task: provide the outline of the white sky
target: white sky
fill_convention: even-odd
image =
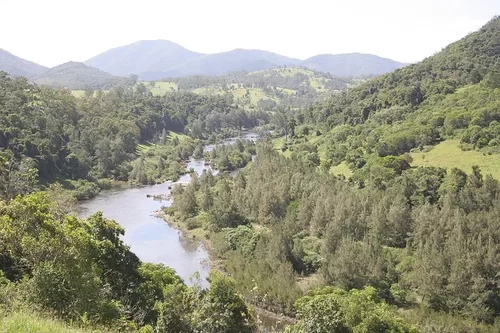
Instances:
[[[18,56],[48,66],[54,66],[71,60],[83,61],[111,48],[146,39],[167,39],[194,51],[208,53],[227,51],[236,48],[251,48],[267,50],[288,56],[303,59],[317,54],[357,52],[370,53],[404,62],[414,62],[431,55],[450,43],[479,28],[494,16],[500,14],[500,0],[301,0],[252,0],[248,1],[228,0],[85,0],[81,1],[61,0],[0,0],[0,47]]]

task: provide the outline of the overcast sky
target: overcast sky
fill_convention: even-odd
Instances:
[[[286,1],[278,0],[134,0],[88,0],[80,1],[58,0],[0,0],[0,47],[16,55],[46,66],[54,66],[71,60],[84,61],[111,48],[146,39],[167,39],[194,51],[208,53],[227,51],[237,48],[250,48],[267,50],[288,56],[303,59],[317,54],[358,52],[370,53],[404,62],[415,62],[433,54],[448,44],[479,28],[494,16],[500,14],[500,0],[290,0]]]

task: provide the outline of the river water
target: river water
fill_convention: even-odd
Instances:
[[[206,286],[206,278],[210,270],[210,265],[208,252],[200,241],[187,238],[178,230],[169,226],[163,219],[156,216],[155,212],[164,207],[169,207],[172,203],[168,197],[171,186],[177,183],[188,183],[191,175],[187,174],[180,177],[177,182],[166,182],[161,184],[117,190],[104,190],[96,198],[79,203],[80,216],[85,217],[101,210],[105,217],[115,220],[125,229],[124,242],[130,246],[132,251],[144,262],[161,263],[174,268],[187,284],[191,285],[191,277],[198,271],[203,286]],[[212,169],[205,165],[205,160],[190,158],[186,166],[187,170],[193,169],[199,175],[206,169]],[[257,133],[247,132],[242,138],[256,141],[258,137]],[[208,145],[203,148],[206,152],[214,149],[215,145]],[[224,140],[224,144],[233,144],[237,138]],[[162,195],[160,200],[152,199],[153,195]],[[211,171],[216,174],[216,170]]]
[[[187,174],[180,177],[177,182],[166,182],[161,184],[117,190],[104,190],[96,197],[90,200],[84,201],[79,204],[80,216],[85,217],[102,210],[104,216],[114,220],[125,228],[125,235],[121,238],[143,262],[160,263],[173,268],[177,273],[189,286],[199,282],[204,287],[208,286],[206,279],[210,271],[210,262],[208,252],[200,241],[184,237],[181,231],[169,226],[163,219],[156,216],[155,212],[164,207],[169,207],[172,203],[168,196],[171,186],[180,183],[188,183],[191,175]],[[185,166],[187,170],[193,169],[199,175],[206,169],[210,169],[214,174],[218,173],[205,164],[205,159],[194,159],[192,156]],[[260,315],[263,326],[268,328],[277,326],[276,320],[271,317]],[[257,133],[247,132],[242,138],[255,141],[258,137]],[[203,148],[205,152],[213,150],[216,145],[208,145]],[[232,138],[224,141],[224,144],[233,144],[238,138]],[[161,195],[159,200],[152,198],[156,195]],[[194,273],[199,274],[199,279],[194,278]]]

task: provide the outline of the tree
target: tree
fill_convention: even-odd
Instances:
[[[194,332],[201,333],[231,333],[235,332],[248,333],[254,332],[256,328],[254,317],[250,310],[246,305],[243,300],[236,292],[235,284],[233,280],[214,270],[209,275],[210,287],[203,296],[199,304],[193,314],[193,322]]]

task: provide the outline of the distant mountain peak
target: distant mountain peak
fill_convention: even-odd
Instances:
[[[406,64],[372,54],[358,53],[345,53],[341,54],[323,54],[314,56],[307,59],[302,62],[301,65],[318,71],[327,72],[335,76],[354,77],[358,77],[384,74],[405,66]]]
[[[177,44],[167,40],[143,40],[131,44],[115,48],[100,54],[84,62],[88,65],[98,68],[114,75],[123,76],[127,76],[131,74],[135,74],[139,75],[144,72],[164,71],[173,66],[178,65],[193,58],[201,56],[202,54],[191,51]]]
[[[8,73],[13,76],[21,76],[31,78],[44,72],[49,69],[48,68],[27,60],[21,58],[16,56],[9,52],[3,49],[0,49],[0,71],[4,71]]]
[[[161,39],[157,40],[144,40],[120,47],[112,49],[94,57],[84,63],[118,76],[138,75],[141,80],[156,80],[168,77],[175,77],[195,75],[222,75],[232,72],[245,70],[250,71],[261,70],[283,66],[303,66],[318,71],[327,72],[335,76],[363,76],[383,74],[404,66],[404,64],[373,55],[358,53],[348,53],[340,55],[325,54],[312,57],[303,61],[278,54],[267,50],[236,48],[228,51],[210,54],[204,54],[191,51],[177,44],[167,40]]]
[[[69,61],[60,65],[56,66],[33,78],[34,83],[56,87],[67,88],[76,90],[89,88],[94,89],[108,89],[117,84],[126,80],[125,78],[117,77],[103,71],[80,62]]]

